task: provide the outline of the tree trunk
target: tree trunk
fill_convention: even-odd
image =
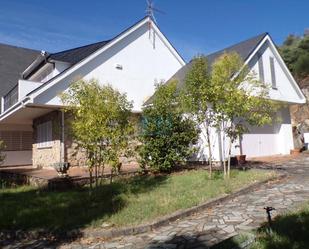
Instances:
[[[113,177],[113,170],[114,172],[113,168],[111,168],[110,179],[110,185],[112,183]]]
[[[224,178],[225,178],[227,174],[226,163],[225,156],[223,162]]]
[[[90,195],[91,195],[93,188],[93,187],[92,180],[93,182],[92,170],[93,170],[91,166],[89,169],[90,186]]]
[[[226,164],[226,154],[225,141],[226,143],[225,137],[226,139],[226,134],[224,132],[224,121],[222,121],[222,122],[221,126],[222,125],[221,129],[223,134],[222,137],[222,150],[223,154],[222,159],[223,157],[223,166],[224,178],[225,178],[227,173]]]
[[[101,166],[101,176],[100,183],[102,186],[104,179],[104,172],[105,166],[104,162]]]
[[[98,186],[98,166],[96,163],[95,168],[95,187],[97,190]]]
[[[209,176],[211,180],[212,177],[212,152],[211,145],[210,134],[209,127],[208,123],[206,128],[207,142],[208,146],[209,160],[208,158],[209,164]]]
[[[230,178],[230,170],[231,156],[231,152],[232,142],[230,138],[229,144],[228,157],[228,164],[227,173],[227,177]]]

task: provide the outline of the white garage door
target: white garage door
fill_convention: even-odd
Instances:
[[[243,136],[242,142],[242,146],[243,154],[247,155],[247,157],[255,157],[273,155],[280,154],[278,143],[278,139],[279,135],[278,136],[277,130],[275,126],[266,126],[259,128],[255,127],[250,129],[250,133]]]

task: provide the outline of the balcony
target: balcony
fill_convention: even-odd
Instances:
[[[3,113],[15,104],[20,101],[29,93],[33,90],[35,89],[42,84],[41,82],[37,82],[26,80],[19,80],[17,85],[12,88],[7,94],[2,97],[1,107],[2,105],[1,112]]]
[[[18,84],[10,90],[3,98],[3,112],[5,111],[18,102]]]

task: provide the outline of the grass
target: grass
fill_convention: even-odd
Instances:
[[[249,248],[254,249],[304,249],[309,248],[309,202],[291,213],[290,212],[280,216],[275,219],[272,226],[272,232],[270,235],[267,231],[267,227],[263,227],[257,231],[256,236],[257,237],[256,242]]]
[[[250,249],[309,249],[309,202],[293,211],[289,212],[277,217],[272,223],[272,229],[269,233],[269,228],[267,224],[255,231],[248,233],[241,234],[224,241],[217,245],[211,248],[214,249],[232,249],[230,248],[237,249],[244,248],[241,246],[243,243],[255,241],[245,248]],[[255,240],[251,239],[255,237]]]
[[[0,189],[0,229],[32,229],[45,228],[55,230],[62,230],[92,226],[97,227],[105,223],[118,227],[138,224],[149,221],[164,215],[170,214],[176,210],[188,208],[204,202],[212,198],[225,195],[255,182],[263,180],[273,176],[274,172],[255,170],[242,171],[232,170],[231,179],[224,181],[221,173],[215,173],[213,179],[209,180],[207,171],[202,170],[195,170],[170,175],[156,176],[140,176],[117,180],[111,184],[107,183],[100,187],[91,197],[87,187],[80,190],[73,190],[62,192],[46,192],[34,187],[24,186],[13,188],[6,188]]]

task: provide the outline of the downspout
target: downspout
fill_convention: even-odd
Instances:
[[[61,111],[61,142],[60,157],[60,162],[63,163],[64,163],[65,160],[64,155],[65,154],[64,151],[64,133],[65,135],[64,126],[64,112],[62,108]]]

